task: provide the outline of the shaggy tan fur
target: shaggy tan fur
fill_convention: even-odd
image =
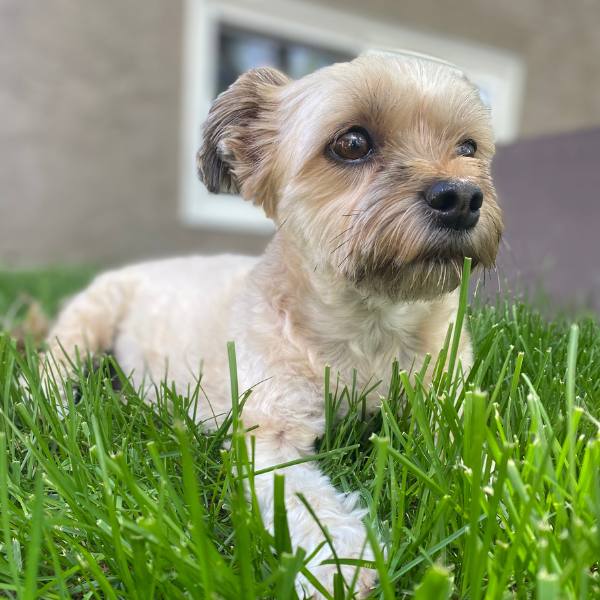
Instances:
[[[258,259],[232,256],[181,258],[132,266],[102,275],[64,309],[49,338],[50,350],[65,365],[58,342],[72,358],[77,349],[93,353],[110,348],[135,381],[169,379],[183,391],[198,379],[201,362],[207,401],[202,405],[200,419],[210,428],[230,410],[225,342],[233,338],[237,345],[241,389],[255,386],[242,415],[255,438],[257,470],[310,454],[324,427],[322,392],[324,365],[330,364],[343,381],[350,381],[355,367],[363,384],[372,379],[388,381],[392,360],[397,359],[404,370],[418,369],[427,354],[437,355],[456,312],[460,269],[465,255],[486,268],[493,264],[503,225],[490,175],[490,164],[494,150],[489,114],[473,85],[452,67],[424,59],[370,54],[348,63],[333,65],[295,82],[269,68],[246,73],[216,100],[205,125],[204,142],[198,156],[199,173],[210,191],[235,191],[264,208],[279,228],[266,253]],[[339,494],[313,463],[284,468],[291,539],[310,553],[323,541],[321,532],[295,495],[302,491],[329,530],[339,557],[371,557],[355,495]],[[477,226],[461,232],[438,226],[424,202],[424,190],[440,179],[468,181],[479,186],[485,196]],[[340,134],[357,125],[370,131],[374,150],[367,160],[349,165],[331,157],[331,144]],[[256,486],[266,524],[272,525],[272,476],[258,476]],[[317,577],[330,589],[335,566],[319,564],[331,554],[326,544],[310,563]],[[358,580],[360,595],[365,595],[374,583],[373,571],[361,569]],[[475,156],[458,156],[456,146],[467,138],[478,142]],[[465,331],[461,348],[462,368],[471,366],[470,345]],[[373,409],[386,390],[384,384],[368,398]],[[313,586],[300,577],[298,588],[313,595]],[[354,576],[354,566],[342,567],[348,582]]]

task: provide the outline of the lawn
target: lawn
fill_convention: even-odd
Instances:
[[[338,389],[333,372],[324,395],[330,416],[337,402],[350,403],[349,414],[339,422],[332,418],[314,459],[341,490],[358,490],[370,512],[366,520],[372,537],[383,541],[387,554],[375,556],[380,582],[372,597],[432,599],[535,598],[546,600],[600,598],[600,326],[592,319],[546,321],[534,308],[522,303],[498,301],[495,305],[481,302],[463,312],[473,334],[476,361],[465,385],[451,379],[442,367],[453,362],[454,337],[448,337],[447,354],[438,359],[433,388],[426,389],[405,373],[395,370],[390,392],[377,415],[364,419],[360,389]],[[56,395],[47,396],[40,390],[34,348],[19,349],[7,334],[0,336],[0,596],[27,598],[295,598],[293,579],[307,561],[303,551],[289,552],[284,509],[278,506],[275,537],[264,529],[253,499],[245,500],[243,477],[253,480],[237,413],[244,398],[236,399],[234,415],[218,432],[207,435],[187,416],[200,394],[183,397],[165,384],[160,405],[154,409],[146,405],[108,357],[91,375],[80,373],[78,405],[70,394],[68,416],[59,420]],[[50,313],[57,308],[60,297],[88,280],[88,271],[0,275],[0,315],[6,329],[22,318],[29,298],[37,298]],[[336,599],[350,596],[337,580]]]

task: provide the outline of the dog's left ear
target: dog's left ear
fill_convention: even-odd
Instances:
[[[197,155],[197,165],[200,178],[210,192],[240,193],[244,198],[262,206],[269,217],[273,216],[275,187],[269,176],[273,159],[272,151],[277,134],[276,114],[278,89],[288,83],[289,79],[279,71],[266,67],[251,70],[242,75],[214,101],[204,125],[202,145]]]

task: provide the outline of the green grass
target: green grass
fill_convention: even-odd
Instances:
[[[53,314],[58,310],[61,301],[83,287],[93,277],[94,269],[81,267],[61,268],[57,267],[40,271],[33,270],[25,271],[0,271],[0,325],[8,327],[13,320],[19,317],[30,301],[34,299],[41,304],[48,313]]]
[[[328,430],[316,449],[320,466],[341,490],[358,490],[366,506],[371,537],[383,540],[387,554],[375,556],[381,582],[373,597],[431,599],[536,598],[545,600],[600,598],[600,327],[591,319],[547,322],[528,305],[501,302],[468,310],[465,317],[473,333],[477,359],[465,386],[448,377],[439,360],[433,390],[396,369],[379,414],[365,420],[361,389],[340,389],[332,372],[326,392]],[[81,401],[60,421],[55,396],[45,397],[40,388],[33,349],[22,355],[8,336],[0,336],[0,596],[27,598],[295,598],[293,579],[306,563],[304,551],[290,552],[280,478],[276,480],[276,529],[273,536],[263,529],[254,497],[249,504],[244,497],[244,476],[252,480],[241,424],[244,396],[235,400],[231,417],[218,432],[207,435],[186,415],[198,400],[198,391],[185,398],[165,385],[157,408],[147,407],[117,368],[122,391],[112,389],[107,358],[96,372],[80,379]],[[60,285],[49,285],[56,278],[46,276],[29,279],[29,294],[53,310],[64,288],[74,289],[87,275],[68,275]],[[17,276],[0,276],[0,307],[4,311],[14,304]],[[332,416],[338,402],[349,402],[349,414],[339,423]],[[447,364],[455,361],[453,340],[449,338]],[[338,580],[336,599],[347,596]]]

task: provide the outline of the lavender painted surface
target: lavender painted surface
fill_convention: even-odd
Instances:
[[[500,200],[505,211],[505,236],[498,262],[500,273],[508,278],[508,288],[513,290],[524,284],[531,290],[540,283],[553,301],[590,307],[600,311],[600,128],[590,130],[523,141],[499,149],[494,164],[494,172]],[[494,275],[485,287],[498,289]]]

